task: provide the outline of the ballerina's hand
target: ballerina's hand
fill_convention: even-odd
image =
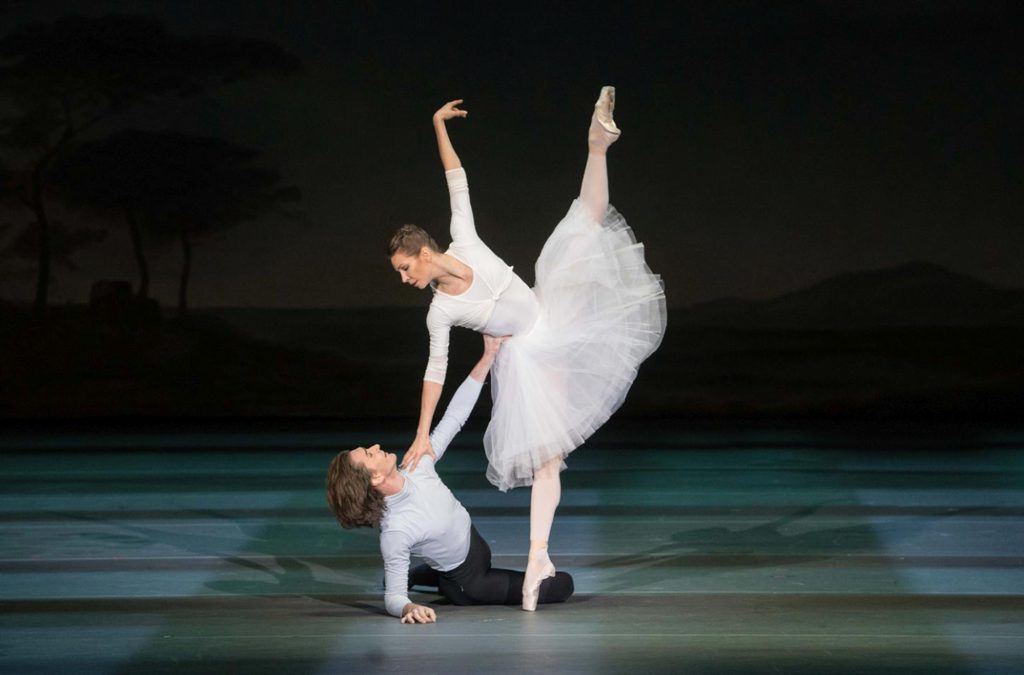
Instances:
[[[429,437],[417,437],[403,457],[401,467],[408,470],[410,472],[414,471],[423,455],[428,454],[436,461],[436,455],[431,445]]]
[[[446,121],[456,117],[466,118],[468,111],[459,109],[457,106],[463,102],[463,99],[456,99],[446,103],[434,113],[433,117],[435,121]]]

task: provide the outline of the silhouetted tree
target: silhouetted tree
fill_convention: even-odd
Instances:
[[[52,248],[51,226],[46,207],[46,171],[54,158],[96,124],[126,110],[166,97],[195,95],[212,86],[265,75],[290,73],[298,69],[298,60],[270,42],[224,37],[181,37],[168,34],[157,20],[140,16],[112,15],[98,18],[71,16],[49,23],[24,25],[0,40],[0,96],[7,98],[15,113],[0,120],[0,146],[23,153],[25,160],[20,168],[19,201],[33,212],[39,248],[37,286],[34,306],[38,314],[46,312]]]
[[[49,233],[52,261],[69,270],[78,269],[71,257],[80,251],[104,240],[108,234],[105,230],[93,228],[69,228],[60,220],[50,220]],[[39,246],[38,237],[41,228],[30,226],[24,230],[0,252],[1,256],[27,260],[36,258]]]
[[[295,186],[281,184],[281,177],[276,170],[256,165],[257,152],[219,139],[179,135],[172,152],[168,152],[162,164],[166,169],[164,194],[168,200],[153,223],[153,232],[159,244],[176,238],[182,249],[182,262],[178,298],[178,315],[183,316],[187,310],[187,296],[192,265],[194,245],[243,223],[273,213],[291,220],[302,220],[302,214],[288,206],[301,200],[301,190]]]
[[[77,269],[72,258],[78,252],[105,239],[107,233],[102,229],[84,228],[69,228],[59,221],[51,220],[47,229],[49,253],[52,261],[65,268],[71,270]],[[39,237],[43,229],[32,223],[0,250],[0,258],[26,260],[32,260],[37,258],[40,246]],[[16,203],[19,193],[17,184],[18,174],[0,164],[0,204],[9,205]],[[5,223],[0,228],[0,236],[15,228],[13,224]]]
[[[0,205],[12,205],[17,203],[16,196],[17,198],[18,188],[17,184],[18,174],[7,166],[2,162],[0,162]]]
[[[167,173],[164,164],[168,152],[173,151],[178,135],[125,131],[98,140],[81,143],[55,160],[49,172],[49,178],[54,196],[68,208],[82,211],[103,221],[122,220],[127,226],[139,274],[138,298],[147,299],[149,290],[149,269],[143,242],[143,223],[153,223],[168,200],[163,193],[168,187],[165,183]]]
[[[18,175],[0,162],[0,206],[9,207],[16,207],[20,204],[17,198],[18,192]],[[5,264],[0,269],[0,280],[19,277],[23,270],[13,269]],[[8,236],[16,230],[17,226],[12,222],[1,222],[0,227],[0,241],[6,240]],[[4,263],[16,257],[12,251],[14,242],[9,242],[0,253],[0,263]]]
[[[100,140],[83,143],[54,164],[51,177],[55,194],[68,208],[81,209],[104,218],[123,217],[129,229],[140,272],[140,297],[147,297],[148,277],[143,232],[157,246],[176,241],[181,245],[183,259],[178,298],[179,315],[187,311],[187,295],[194,245],[212,235],[232,228],[243,222],[274,212],[294,220],[302,216],[286,207],[302,198],[299,188],[282,185],[277,171],[255,165],[257,152],[222,140],[168,132],[122,131]]]

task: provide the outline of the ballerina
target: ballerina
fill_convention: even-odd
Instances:
[[[603,86],[588,131],[588,154],[579,196],[547,240],[536,263],[536,282],[533,290],[479,238],[475,228],[465,172],[449,138],[445,122],[468,116],[460,98],[444,104],[432,118],[450,195],[452,244],[444,253],[430,235],[415,225],[401,226],[388,245],[391,263],[405,284],[434,290],[427,320],[431,351],[423,381],[419,422],[414,440],[401,464],[412,472],[424,453],[433,456],[429,435],[446,370],[450,326],[464,326],[491,336],[509,336],[492,369],[492,416],[484,437],[489,480],[502,491],[531,484],[530,546],[521,607],[534,611],[541,582],[556,573],[547,551],[550,531],[561,494],[560,471],[565,468],[564,458],[599,428],[622,403],[641,363],[659,346],[667,323],[662,280],[645,265],[644,250],[621,215],[609,205],[606,152],[621,134],[613,119],[615,89]]]

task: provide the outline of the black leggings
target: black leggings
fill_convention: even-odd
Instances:
[[[437,585],[440,593],[455,605],[521,605],[524,573],[491,567],[491,552],[487,543],[479,534],[475,527],[471,525],[470,546],[465,562],[451,571],[438,573]],[[555,577],[545,579],[540,588],[538,602],[543,603],[563,602],[573,594],[574,586],[572,576],[563,572],[557,572]]]

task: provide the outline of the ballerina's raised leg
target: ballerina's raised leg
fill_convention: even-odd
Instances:
[[[530,546],[523,588],[523,609],[529,611],[536,609],[540,586],[546,578],[555,576],[556,570],[548,554],[548,543],[555,512],[560,501],[561,491],[560,477],[561,457],[556,457],[535,471],[532,484],[530,522]],[[621,135],[613,119],[615,88],[607,86],[602,89],[593,114],[588,132],[588,155],[580,191],[580,199],[595,221],[599,223],[603,220],[609,204],[609,194],[606,151]]]

